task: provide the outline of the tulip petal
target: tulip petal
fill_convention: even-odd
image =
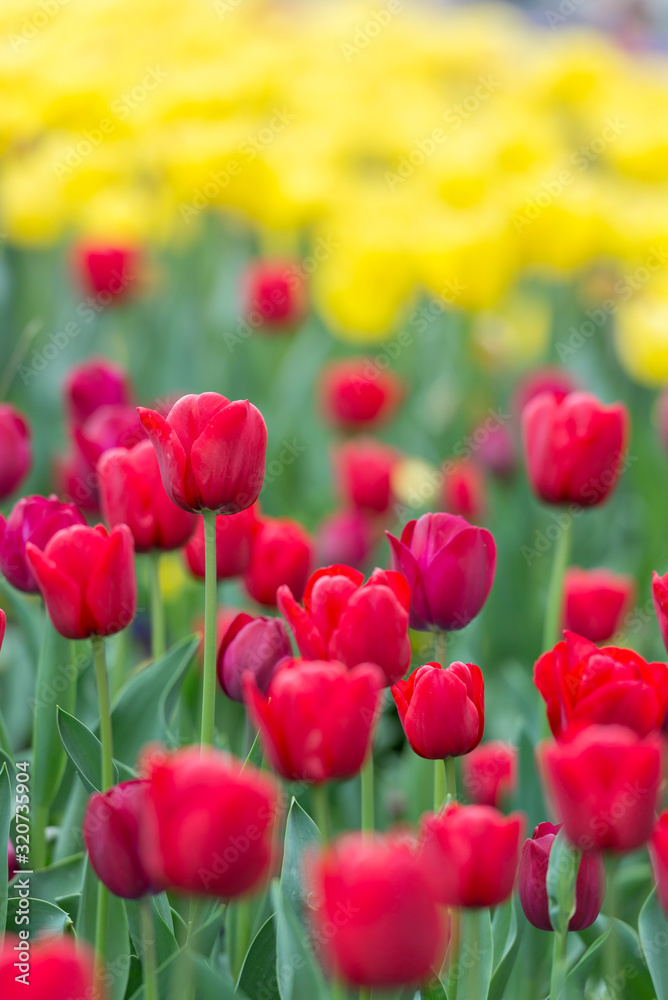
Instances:
[[[287,585],[283,585],[277,589],[276,599],[278,607],[292,632],[302,657],[309,660],[322,660],[327,658],[327,648],[321,635],[305,609],[298,604]]]
[[[85,594],[87,607],[96,624],[96,632],[100,635],[111,635],[128,626],[135,616],[137,603],[136,582],[134,563],[134,544],[131,532],[127,525],[121,523],[111,531],[101,556],[91,568]]]
[[[211,418],[191,449],[190,462],[202,504],[207,509],[229,514],[236,513],[250,506],[258,499],[264,480],[267,434],[266,425],[258,409],[247,401],[237,400],[219,409]]]
[[[186,496],[186,479],[187,465],[186,452],[176,432],[160,414],[147,408],[137,407],[140,418],[155,450],[159,465],[163,485],[169,497],[179,506],[186,510],[197,510],[201,508],[192,506],[191,502],[197,498],[191,489]]]
[[[59,634],[71,639],[83,639],[90,635],[82,619],[83,597],[77,584],[47,555],[29,542],[26,547],[26,556],[31,569],[38,583],[51,619]]]

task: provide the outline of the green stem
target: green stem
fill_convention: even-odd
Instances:
[[[235,921],[236,925],[235,932],[235,963],[233,972],[235,979],[239,976],[250,944],[251,932],[251,902],[247,899],[239,899],[236,904]]]
[[[145,897],[140,900],[140,909],[143,951],[142,960],[142,967],[146,1000],[158,1000],[157,973],[157,967],[155,945],[155,935],[152,908],[152,902],[150,897]]]
[[[573,519],[570,515],[566,514],[567,522],[555,544],[552,570],[547,601],[543,639],[543,652],[551,650],[560,637],[560,631],[563,602],[563,593],[564,579],[570,555]]]
[[[322,838],[324,844],[329,844],[331,837],[331,826],[328,793],[326,784],[318,784],[313,786],[312,791],[316,823],[320,831]]]
[[[12,758],[12,755],[11,743],[2,711],[0,709],[0,749],[4,750]]]
[[[612,920],[617,916],[618,908],[618,889],[617,880],[619,868],[619,862],[617,858],[609,854],[605,857],[606,877],[605,913],[610,923],[610,933],[604,947],[603,967],[605,980],[608,984],[614,982],[618,968],[618,951],[619,943],[617,929]]]
[[[102,882],[98,881],[98,889],[96,915],[95,944],[95,965],[97,976],[103,976],[106,974],[106,955],[108,931],[109,892]]]
[[[451,930],[447,996],[449,1000],[456,1000],[458,985],[460,943],[460,915],[458,910],[453,908],[450,912]]]
[[[446,795],[450,795],[455,802],[457,798],[456,769],[455,758],[451,757],[445,759],[446,789]]]
[[[104,792],[113,785],[114,778],[113,765],[113,747],[109,690],[105,653],[104,639],[98,635],[91,638],[98,693],[100,720],[102,789]],[[109,898],[109,893],[105,886],[99,881],[98,888],[95,941],[96,963],[98,971],[103,974],[106,964]]]
[[[330,1000],[346,1000],[347,992],[343,983],[337,976],[330,982]]]
[[[434,771],[434,799],[433,804],[434,812],[439,812],[443,805],[448,792],[447,785],[446,761],[441,759],[436,759],[433,761]]]
[[[205,510],[202,514],[204,523],[205,545],[205,620],[204,665],[201,730],[201,746],[213,745],[215,720],[216,670],[216,631],[217,597],[216,536],[216,513]]]
[[[151,597],[151,619],[152,657],[154,661],[163,656],[166,648],[165,635],[166,630],[164,608],[160,584],[160,563],[161,555],[160,551],[150,552],[149,561],[150,587]]]
[[[33,870],[39,870],[46,867],[47,854],[46,831],[49,815],[49,806],[39,805],[32,806],[30,834],[30,863]]]
[[[563,995],[566,978],[567,946],[568,930],[561,932],[554,932],[553,937],[553,949],[552,966],[550,986],[550,1000],[559,1000]]]
[[[370,748],[361,772],[361,784],[362,828],[362,832],[368,834],[372,833],[375,827],[374,806],[374,765],[372,748]]]
[[[371,992],[371,988],[367,987],[365,988],[361,988],[359,994],[359,1000],[371,1000],[372,995]]]
[[[434,651],[435,661],[439,663],[443,668],[447,667],[447,639],[448,637],[446,632],[439,631],[434,633]]]

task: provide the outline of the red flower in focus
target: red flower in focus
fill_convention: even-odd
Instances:
[[[101,406],[130,405],[131,397],[128,377],[124,369],[105,358],[96,358],[90,359],[70,369],[64,383],[65,404],[70,422],[75,427],[80,427]]]
[[[431,978],[433,970],[439,969],[446,951],[448,935],[444,915],[435,902],[432,887],[432,874],[409,842],[395,835],[365,837],[357,832],[339,839],[318,856],[312,858],[308,867],[308,883],[314,898],[313,918],[319,940],[324,941],[326,963],[352,986],[387,988],[420,982]],[[330,927],[336,927],[336,933],[328,933]]]
[[[228,514],[236,513],[252,505],[258,497],[264,481],[267,429],[260,411],[246,400],[231,401],[218,393],[207,392],[199,395],[186,395],[175,403],[166,418],[156,411],[138,407],[140,418],[156,451],[165,489],[172,500],[185,510],[200,512],[206,510]]]
[[[48,542],[43,551],[29,542],[26,547],[27,562],[37,581],[54,627],[64,636],[71,639],[83,639],[95,635],[114,634],[129,625],[135,615],[137,602],[133,537],[127,525],[117,525],[108,535],[102,524],[94,527],[77,525],[59,530]]]
[[[346,502],[354,507],[381,514],[387,512],[394,499],[391,480],[393,471],[400,457],[399,453],[395,448],[369,438],[355,438],[339,446],[334,453],[334,464],[341,495]]]
[[[297,273],[297,267],[294,261],[276,261],[264,260],[255,262],[249,266],[245,276],[245,307],[246,319],[250,326],[263,330],[283,330],[295,327],[305,318],[307,302],[304,286]]]
[[[487,510],[487,490],[484,474],[481,468],[470,460],[466,459],[448,461],[443,469],[442,502],[446,511],[455,515],[461,516],[472,522],[478,522],[485,518]]]
[[[525,816],[519,812],[506,817],[495,809],[488,806],[450,804],[441,812],[423,817],[420,829],[421,853],[430,873],[438,901],[445,905],[457,907],[487,907],[499,905],[507,900],[513,891],[518,868],[520,845],[524,834]]]
[[[246,674],[243,679],[244,699],[255,726],[259,729],[264,747],[273,768],[286,779],[319,783],[331,780],[350,778],[359,772],[370,749],[384,677],[376,664],[362,663],[350,669],[338,661],[306,661],[290,659],[283,662],[269,684],[266,698],[262,695],[252,674]]]
[[[246,509],[235,514],[219,515],[216,519],[216,557],[217,579],[222,580],[240,576],[249,568],[253,536],[260,524],[259,517],[259,503],[257,502]],[[191,573],[201,579],[205,579],[205,548],[203,519],[199,518],[194,533],[184,550],[185,560]]]
[[[129,296],[136,289],[139,279],[140,256],[137,247],[121,246],[108,246],[90,243],[81,243],[75,247],[73,259],[78,278],[86,290],[96,297],[99,304],[105,306]]]
[[[0,502],[12,494],[26,477],[32,465],[31,430],[26,418],[12,405],[0,402]]]
[[[387,684],[396,683],[409,669],[411,657],[411,648],[408,633],[408,612],[410,593],[406,580],[400,573],[376,569],[365,585],[361,573],[345,565],[335,565],[318,570],[310,577],[304,593],[304,606],[300,606],[288,587],[280,587],[277,596],[279,609],[291,628],[301,655],[308,659],[320,660],[325,659],[339,660],[351,668],[362,662],[375,662],[385,674]]]
[[[657,888],[657,895],[664,910],[668,913],[668,811],[664,811],[657,819],[653,830],[649,846],[649,850],[652,862]]]
[[[469,754],[462,758],[462,775],[464,789],[468,797],[473,803],[501,808],[504,801],[510,798],[517,787],[518,769],[518,752],[516,747],[501,741],[489,741],[480,745]]]
[[[386,423],[394,414],[403,396],[403,383],[392,371],[380,371],[370,358],[350,358],[330,363],[323,371],[320,380],[319,391],[324,417],[333,425],[347,431],[367,429]]]
[[[593,724],[611,724],[627,726],[641,737],[661,727],[668,708],[668,666],[664,663],[648,663],[636,653],[627,649],[612,647],[600,648],[583,638],[567,631],[565,640],[540,657],[534,667],[534,682],[546,703],[551,732],[560,739],[571,729]]]
[[[549,795],[570,842],[584,851],[596,850],[633,851],[645,844],[652,832],[658,795],[664,772],[664,747],[662,735],[654,733],[642,739],[626,727],[590,725],[568,742],[544,743],[538,749],[539,760]]]
[[[535,494],[547,504],[575,504],[584,507],[602,504],[613,491],[622,472],[629,429],[629,416],[626,407],[620,403],[605,407],[594,395],[575,391],[559,402],[551,394],[545,393],[535,398],[523,409],[522,422],[525,456],[530,483]]]
[[[289,587],[297,596],[301,597],[312,566],[314,555],[312,538],[299,523],[290,519],[266,518],[261,521],[254,531],[249,564],[243,578],[244,585],[249,595],[260,604],[274,608],[277,603],[277,592],[283,586]]]
[[[291,643],[284,623],[278,618],[254,617],[243,612],[236,615],[225,630],[218,648],[217,661],[217,676],[221,686],[229,698],[239,702],[243,702],[242,681],[245,674],[250,673],[254,678],[258,689],[264,695],[281,661],[292,655]]]
[[[573,566],[566,573],[564,587],[564,609],[563,618],[564,628],[599,644],[611,639],[620,628],[625,617],[635,602],[636,592],[635,583],[632,577],[613,573],[605,569],[586,571]]]
[[[392,693],[408,742],[415,753],[424,758],[434,760],[467,754],[479,744],[484,730],[484,680],[479,666],[457,662],[446,668],[432,662],[419,668],[405,681],[400,681],[392,687]]]
[[[27,995],[32,1000],[81,1000],[86,997],[93,997],[97,1000],[105,1000],[107,993],[103,980],[95,976],[93,951],[86,944],[67,936],[39,939],[34,941],[7,935],[0,950],[0,995],[3,1000],[20,1000]]]
[[[61,529],[75,524],[86,525],[85,519],[75,505],[62,503],[53,495],[48,498],[38,496],[27,496],[18,501],[6,520],[0,515],[0,570],[12,586],[26,593],[35,593],[39,591],[39,586],[28,564],[26,553],[26,547],[29,542],[42,550],[54,534]]]

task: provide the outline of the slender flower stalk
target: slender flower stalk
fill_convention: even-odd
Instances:
[[[100,720],[102,791],[106,791],[114,783],[113,764],[113,747],[109,690],[105,653],[104,638],[95,635],[91,638],[98,693]],[[109,892],[100,880],[98,887],[95,945],[97,967],[102,972],[106,963],[106,955],[109,905]]]
[[[158,1000],[157,967],[155,945],[155,937],[151,898],[147,896],[140,901],[140,910],[142,933],[143,952],[142,959],[142,967],[146,1000]]]
[[[325,783],[321,783],[313,786],[312,790],[316,822],[321,834],[324,845],[331,841],[331,823],[327,787]]]
[[[164,609],[160,583],[160,551],[152,551],[149,558],[149,565],[151,600],[151,627],[152,657],[154,661],[158,659],[164,655],[166,644],[165,635],[166,627]]]
[[[203,511],[205,539],[205,624],[204,647],[204,667],[201,730],[201,746],[213,745],[215,720],[216,668],[216,627],[217,603],[216,531],[216,514],[210,511]]]
[[[370,747],[367,757],[361,771],[361,792],[362,798],[361,802],[362,806],[361,812],[362,818],[362,832],[368,834],[373,833],[375,826],[374,787],[374,773],[373,748]]]
[[[573,522],[572,517],[567,515],[567,520],[555,544],[554,557],[546,607],[543,640],[543,650],[551,649],[560,638],[559,631],[562,609],[564,581],[569,559],[572,540],[572,532]]]

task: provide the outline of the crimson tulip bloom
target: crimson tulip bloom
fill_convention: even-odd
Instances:
[[[249,568],[252,541],[259,524],[259,502],[238,513],[227,515],[219,515],[216,519],[216,556],[217,580],[223,580],[242,575]],[[194,533],[184,550],[185,560],[191,573],[201,579],[205,579],[205,545],[203,520],[199,518]]]
[[[139,407],[138,412],[157,454],[164,487],[171,499],[183,509],[198,512],[207,510],[219,513],[232,514],[251,506],[257,499],[263,484],[267,437],[266,425],[260,411],[246,400],[231,401],[218,393],[206,392],[199,395],[186,395],[175,403],[166,418],[156,411]]]
[[[106,405],[98,407],[90,417],[79,427],[75,428],[74,438],[79,451],[91,468],[95,469],[99,460],[105,452],[111,449],[120,448],[130,449],[147,437],[135,407],[124,405]]]
[[[613,491],[622,472],[629,429],[628,411],[622,403],[606,407],[595,396],[582,392],[568,394],[560,403],[549,393],[541,394],[525,407],[522,414],[522,423],[525,455],[530,483],[535,494],[547,504],[574,504],[580,507],[598,505],[605,501]]]
[[[366,564],[376,540],[377,536],[370,516],[359,510],[353,509],[340,511],[332,515],[319,525],[316,542],[318,565],[325,566],[344,563],[358,569]]]
[[[405,579],[400,573],[376,569],[365,585],[363,574],[347,566],[335,565],[318,570],[310,577],[304,593],[304,606],[300,607],[288,587],[280,587],[277,596],[279,609],[291,628],[301,655],[310,659],[337,659],[350,668],[361,662],[375,662],[384,672],[387,684],[396,683],[409,669],[411,658],[411,649],[408,634],[408,612],[410,593]]]
[[[132,286],[138,284],[140,259],[137,247],[119,245],[115,246],[90,243],[82,243],[74,248],[73,260],[78,277],[83,286],[103,305],[110,305],[113,301],[120,300],[129,295]]]
[[[520,902],[525,915],[531,924],[541,930],[549,931],[553,929],[550,919],[547,886],[547,876],[551,850],[560,827],[544,821],[536,827],[531,838],[526,840],[522,849],[519,870],[518,886]],[[606,892],[605,868],[602,856],[594,851],[581,856],[576,883],[576,910],[569,923],[569,931],[579,931],[591,926],[599,916]]]
[[[480,466],[468,459],[448,461],[443,470],[442,500],[445,510],[453,514],[463,517],[472,522],[480,521],[485,517],[487,510],[487,489],[484,474]]]
[[[145,552],[155,549],[168,550],[179,548],[187,542],[201,519],[177,507],[168,496],[163,486],[157,458],[149,440],[143,440],[130,449],[114,448],[104,453],[97,466],[102,510],[105,519],[111,528],[124,522],[131,529],[137,552]]]
[[[76,524],[86,525],[85,518],[74,504],[61,503],[54,494],[47,498],[35,495],[20,499],[6,520],[0,515],[0,570],[12,586],[26,593],[35,593],[39,591],[37,582],[28,564],[25,547],[30,543],[43,550],[51,537],[59,530]]]
[[[141,857],[154,882],[191,894],[216,896],[228,900],[261,888],[272,875],[277,858],[276,841],[280,816],[279,790],[272,779],[250,765],[244,766],[233,757],[211,749],[189,747],[168,755],[153,757],[148,768],[147,808],[140,832]]]
[[[641,737],[661,727],[668,708],[668,666],[664,663],[648,663],[636,653],[627,649],[612,647],[600,648],[580,636],[567,632],[565,641],[558,643],[553,650],[540,657],[534,667],[534,682],[546,703],[550,728],[556,738],[563,737],[570,728],[593,724],[615,724],[629,727]]]
[[[421,631],[435,630],[448,631],[462,629],[478,615],[487,600],[494,578],[496,563],[496,546],[490,531],[470,525],[464,518],[445,513],[429,513],[405,525],[400,540],[387,533],[392,555],[392,567],[405,575],[411,590],[410,615],[410,627]]]
[[[668,574],[662,577],[656,571],[653,575],[652,590],[653,603],[662,638],[667,651],[668,651]]]
[[[127,525],[120,524],[108,534],[102,524],[94,527],[78,525],[62,529],[51,538],[43,551],[29,542],[26,547],[27,562],[37,581],[54,627],[66,638],[77,639],[114,634],[129,625],[135,615],[137,602],[133,537]]]
[[[664,811],[656,821],[652,834],[649,847],[657,888],[657,895],[664,910],[668,913],[668,811]]]
[[[7,935],[0,950],[0,995],[3,1000],[20,1000],[27,995],[32,1000],[82,1000],[89,997],[99,1000],[105,1000],[108,994],[104,985],[104,974],[99,978],[95,975],[93,951],[87,945],[68,936],[45,938],[27,941],[28,930],[23,929],[19,937]]]
[[[351,777],[359,772],[370,748],[385,677],[375,664],[362,663],[350,669],[338,661],[307,661],[288,659],[283,662],[269,684],[266,698],[262,696],[253,674],[246,674],[243,679],[244,698],[254,723],[260,732],[264,748],[274,769],[286,779],[318,783]]]
[[[391,480],[393,471],[399,460],[400,454],[395,448],[369,438],[355,438],[338,447],[334,454],[334,465],[343,499],[349,504],[356,508],[382,514],[388,511],[394,499]]]
[[[66,454],[58,456],[54,459],[54,476],[57,493],[64,501],[73,502],[83,510],[93,513],[99,513],[98,475],[85,457],[79,451],[78,446],[74,443]]]
[[[438,901],[445,905],[457,907],[487,907],[499,905],[507,900],[513,891],[518,868],[520,847],[526,823],[524,814],[514,813],[506,817],[494,808],[487,806],[450,804],[437,814],[429,814],[421,819],[420,838],[422,855],[429,870]]]
[[[339,839],[308,863],[308,882],[314,901],[315,948],[323,947],[325,964],[352,986],[386,988],[417,983],[432,978],[433,970],[439,969],[447,946],[447,928],[443,913],[436,904],[432,888],[432,875],[410,843],[395,834],[366,836],[353,832]]]
[[[148,781],[134,780],[116,785],[104,793],[95,793],[90,798],[84,815],[82,829],[84,841],[91,865],[101,882],[115,895],[127,899],[134,899],[161,891],[164,886],[154,884],[141,859],[139,847],[139,833],[146,805]]]
[[[239,702],[243,702],[242,681],[244,674],[251,673],[260,692],[265,694],[272,678],[282,660],[292,655],[292,648],[286,627],[280,619],[261,617],[256,618],[246,613],[236,615],[225,631],[218,650],[217,673],[221,686],[229,698]]]
[[[0,402],[0,502],[12,494],[26,477],[32,465],[31,430],[26,418],[12,405]]]
[[[322,409],[326,420],[335,426],[347,431],[366,429],[385,423],[392,417],[404,394],[403,383],[397,375],[390,371],[380,371],[371,358],[348,358],[343,360],[330,363],[322,372],[319,388]]]
[[[662,737],[655,732],[642,739],[626,727],[590,725],[568,742],[542,744],[538,752],[545,782],[558,816],[571,843],[583,850],[633,851],[646,843],[652,832],[656,805],[664,771],[664,749]]]
[[[518,769],[518,752],[516,747],[501,741],[489,741],[480,745],[469,754],[462,758],[462,775],[464,788],[469,799],[475,804],[492,806],[498,808],[513,794],[517,785]]]
[[[588,571],[574,567],[567,571],[564,584],[564,610],[563,617],[564,627],[596,643],[604,642],[612,638],[621,626],[625,617],[635,602],[636,588],[632,577],[613,573],[605,569]]]
[[[414,752],[424,758],[433,760],[467,754],[479,744],[484,731],[484,680],[479,666],[457,662],[444,669],[439,663],[430,662],[412,673],[407,681],[400,681],[391,689],[407,739]]]
[[[107,359],[96,357],[70,369],[64,383],[65,404],[72,426],[81,427],[94,412],[102,406],[128,405],[130,401],[130,393],[128,376],[123,368]]]
[[[306,312],[306,297],[304,287],[295,272],[295,263],[290,261],[265,261],[254,262],[248,269],[245,276],[245,309],[247,321],[254,328],[279,331],[292,328],[302,321]]]
[[[254,531],[248,568],[243,577],[244,585],[249,595],[260,604],[270,607],[276,607],[278,590],[286,585],[299,599],[304,590],[314,558],[314,546],[310,535],[298,522],[285,518],[264,518]]]

